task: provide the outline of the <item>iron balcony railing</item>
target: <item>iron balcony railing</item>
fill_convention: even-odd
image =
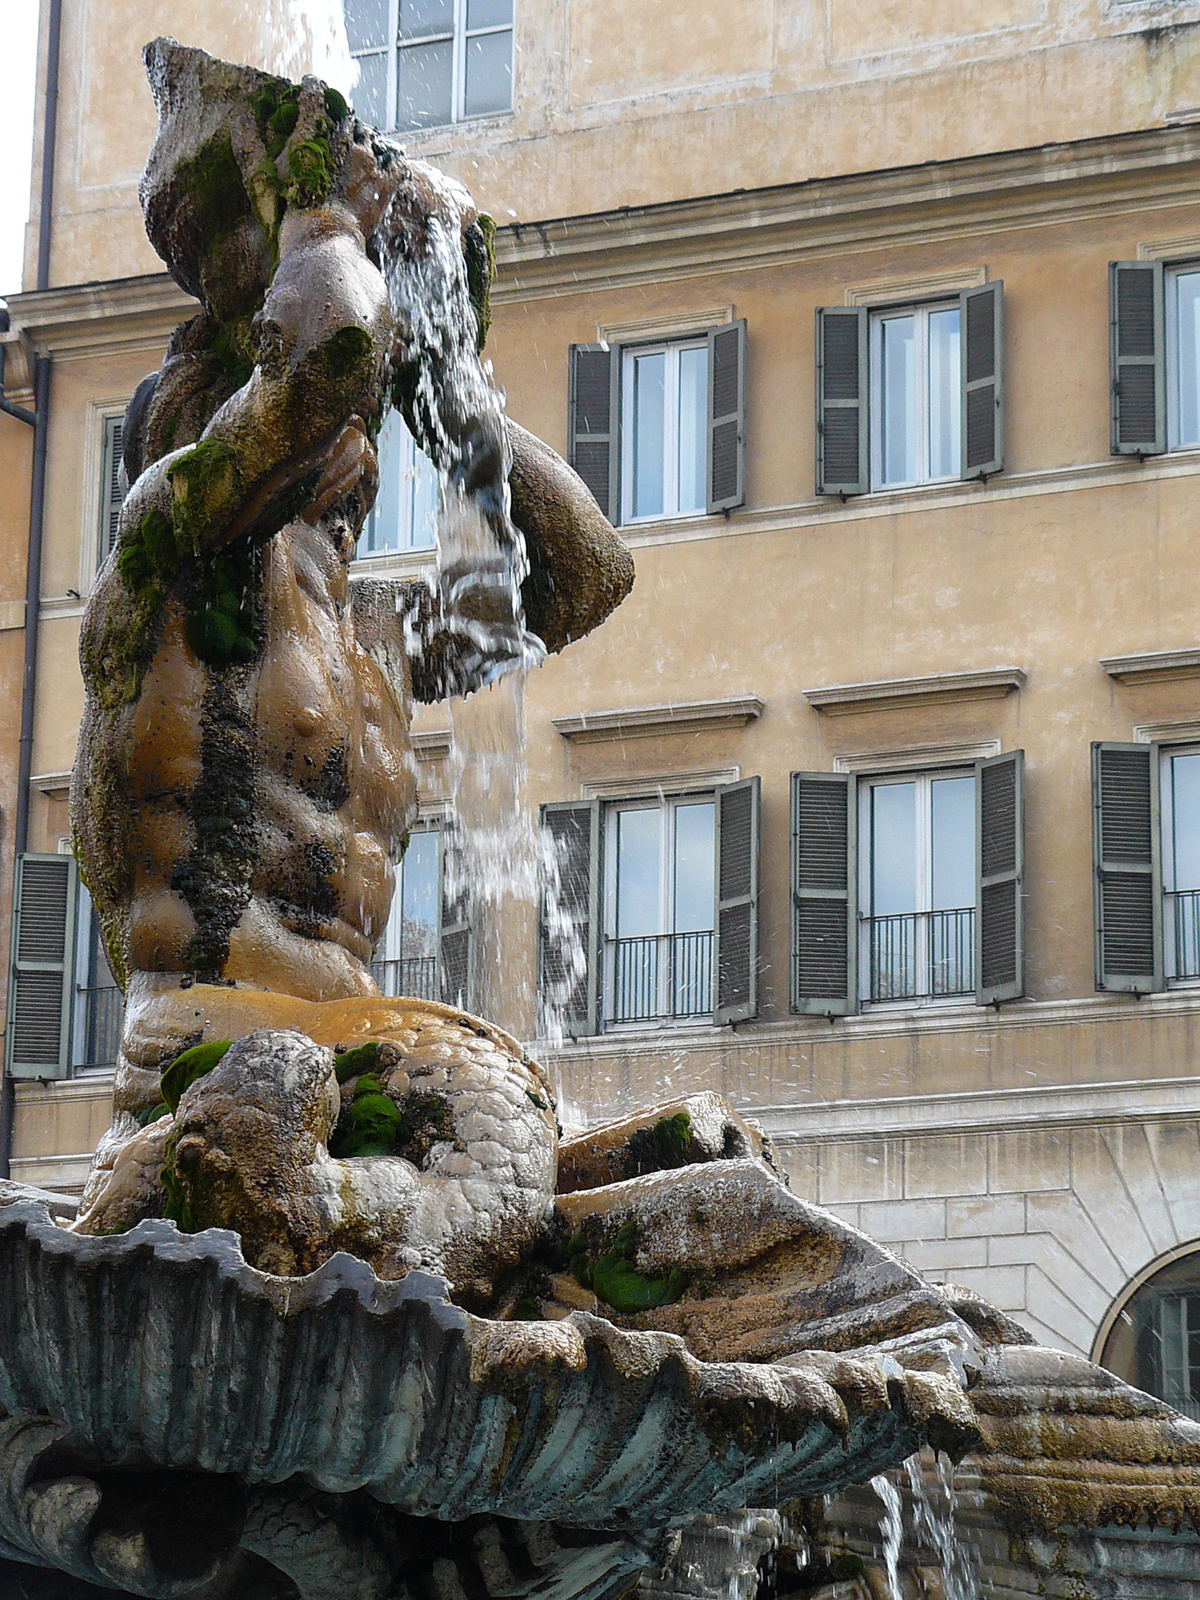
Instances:
[[[607,940],[612,978],[610,989],[611,1007],[608,1020],[614,1023],[696,1018],[711,1014],[714,1006],[713,930]]]
[[[75,1063],[75,1071],[111,1070],[115,1068],[119,1053],[123,1020],[124,1002],[122,993],[114,984],[88,987],[76,986],[76,1007],[77,1029],[75,1036],[82,1048],[83,1059]]]
[[[882,1001],[939,997],[974,993],[975,908],[957,909],[865,918],[868,940],[871,1001]]]
[[[1166,892],[1164,896],[1166,907],[1165,920],[1169,944],[1167,952],[1167,976],[1179,979],[1200,978],[1200,890]]]
[[[438,961],[436,956],[421,956],[372,963],[372,974],[382,994],[391,997],[399,996],[429,1000],[438,1000]]]

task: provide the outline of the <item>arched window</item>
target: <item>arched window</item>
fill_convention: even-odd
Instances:
[[[1200,1243],[1152,1273],[1125,1299],[1104,1341],[1099,1363],[1135,1386],[1162,1399],[1187,1416],[1200,1421]]]

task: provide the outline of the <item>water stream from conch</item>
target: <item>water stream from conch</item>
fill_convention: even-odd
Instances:
[[[450,762],[452,824],[444,857],[443,903],[469,906],[471,957],[465,1004],[521,1037],[534,1033],[552,1045],[562,1038],[561,1015],[573,982],[550,983],[538,1013],[526,959],[506,959],[506,951],[531,942],[539,894],[544,902],[554,972],[577,974],[584,957],[575,921],[559,913],[561,854],[539,828],[526,796],[524,697],[526,675],[545,658],[544,645],[525,625],[521,586],[528,570],[524,537],[511,519],[508,480],[510,457],[502,396],[477,352],[476,315],[470,296],[459,222],[469,199],[454,181],[420,163],[405,163],[412,176],[401,185],[379,234],[380,260],[398,322],[405,327],[411,421],[439,473],[435,622],[422,638],[413,632],[407,642],[412,653],[431,652],[443,675],[453,729]]]
[[[952,1465],[943,1454],[934,1454],[931,1459],[923,1453],[909,1457],[905,1464],[911,1495],[913,1531],[918,1541],[935,1555],[941,1568],[945,1600],[979,1600],[980,1592],[979,1583],[969,1551],[956,1528]]]
[[[903,1531],[903,1511],[902,1500],[898,1489],[891,1479],[883,1473],[870,1478],[870,1485],[882,1503],[883,1511],[880,1527],[884,1565],[890,1595],[896,1600],[900,1598],[899,1579],[899,1560]]]

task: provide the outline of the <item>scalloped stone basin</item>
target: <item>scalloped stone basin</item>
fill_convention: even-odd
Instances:
[[[41,1204],[26,1202],[0,1211],[0,1411],[51,1417],[65,1426],[71,1448],[111,1465],[151,1464],[236,1475],[248,1483],[276,1483],[297,1475],[333,1493],[359,1490],[415,1515],[456,1520],[483,1513],[596,1527],[659,1526],[717,1509],[777,1504],[863,1481],[918,1449],[923,1433],[900,1400],[902,1369],[882,1355],[893,1403],[838,1418],[836,1396],[811,1372],[785,1364],[702,1363],[672,1334],[623,1331],[582,1311],[554,1323],[489,1322],[451,1304],[444,1281],[422,1273],[385,1284],[357,1259],[339,1254],[306,1279],[275,1278],[247,1266],[232,1232],[181,1235],[172,1222],[148,1220],[122,1236],[91,1238],[64,1233]]]

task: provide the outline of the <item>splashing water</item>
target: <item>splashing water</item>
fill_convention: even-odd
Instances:
[[[905,1463],[911,1492],[914,1530],[920,1540],[936,1554],[941,1567],[946,1600],[979,1600],[980,1592],[978,1580],[968,1550],[956,1532],[953,1468],[944,1456],[933,1456],[931,1471],[926,1473],[924,1455],[912,1455]]]
[[[870,1479],[870,1485],[882,1503],[883,1511],[880,1527],[886,1576],[892,1600],[900,1600],[899,1564],[903,1527],[901,1496],[897,1487],[886,1475],[880,1474]]]
[[[544,645],[525,625],[521,589],[528,567],[523,536],[511,520],[508,481],[510,455],[501,395],[477,353],[477,317],[470,298],[461,227],[472,206],[464,189],[421,162],[408,164],[379,236],[380,261],[403,342],[387,381],[406,397],[412,426],[439,470],[438,563],[438,627],[455,641],[445,683],[451,697],[451,761],[455,849],[447,854],[447,900],[471,899],[474,949],[471,1005],[521,1037],[535,1027],[531,987],[513,976],[527,964],[503,961],[505,949],[528,933],[540,886],[544,895],[552,947],[568,981],[551,984],[539,1031],[560,1042],[562,1012],[585,964],[577,922],[561,912],[562,856],[552,840],[537,829],[525,801],[524,676],[545,658]],[[409,636],[409,648],[417,654],[432,642]]]

